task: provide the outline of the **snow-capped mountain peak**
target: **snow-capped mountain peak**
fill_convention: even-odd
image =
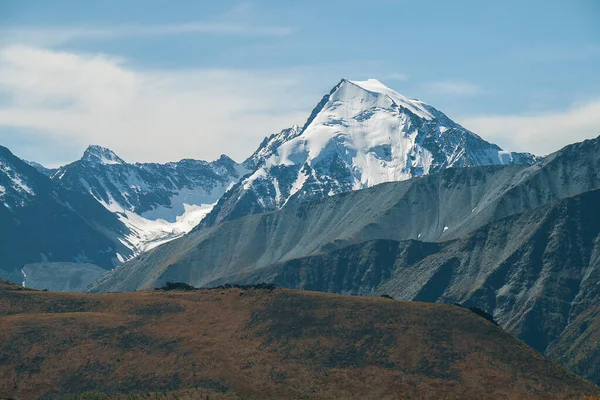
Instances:
[[[14,207],[21,207],[25,205],[36,195],[35,190],[35,174],[30,166],[12,154],[7,148],[0,146],[0,205],[10,209]]]
[[[112,151],[104,147],[92,145],[88,147],[81,159],[57,170],[50,178],[56,182],[67,188],[91,195],[108,210],[116,214],[121,222],[129,229],[129,233],[120,241],[131,250],[131,254],[136,254],[183,235],[196,226],[228,188],[242,176],[248,172],[246,168],[224,155],[212,162],[189,159],[164,164],[152,163],[126,163]]]
[[[488,142],[451,120],[444,114],[424,102],[403,96],[377,80],[355,81],[342,79],[316,106],[302,128],[294,127],[267,138],[245,164],[255,171],[243,179],[223,197],[201,225],[206,226],[244,215],[274,210],[293,203],[373,186],[385,182],[406,180],[414,177],[436,172],[446,168],[534,162],[535,157],[529,154],[504,152],[501,148]]]
[[[343,82],[357,87],[374,95],[379,99],[383,96],[385,101],[385,97],[394,105],[407,109],[422,118],[429,120],[433,119],[434,117],[427,109],[427,105],[421,101],[414,99],[410,99],[400,94],[388,87],[380,81],[376,79],[369,79],[365,81],[351,81],[347,79],[343,79]]]
[[[82,161],[90,163],[93,163],[105,165],[127,164],[111,150],[107,148],[96,145],[90,145],[86,150],[82,158]]]

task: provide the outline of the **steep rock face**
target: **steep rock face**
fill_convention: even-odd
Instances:
[[[99,146],[89,146],[82,159],[61,168],[52,175],[53,180],[67,188],[91,195],[109,210],[117,214],[121,221],[130,228],[130,233],[122,239],[130,248],[136,254],[184,234],[196,226],[228,188],[246,172],[245,168],[224,155],[214,162],[187,160],[164,164],[128,164],[110,150]]]
[[[277,150],[281,145],[297,136],[302,132],[302,128],[295,124],[293,127],[283,130],[268,137],[263,140],[259,147],[248,159],[244,161],[244,165],[250,170],[253,171],[263,165],[265,161],[275,154],[276,154]]]
[[[243,271],[208,283],[208,287],[234,283],[245,284],[271,283],[279,287],[362,296],[371,296],[385,282],[392,279],[399,269],[410,268],[428,256],[439,252],[443,245],[438,243],[432,243],[415,241],[374,240],[351,245],[334,251],[285,261],[256,269]]]
[[[447,169],[440,173],[400,182],[386,183],[361,191],[355,191],[287,207],[275,212],[248,216],[193,232],[183,238],[154,250],[112,272],[96,284],[94,290],[107,291],[160,287],[166,281],[181,281],[199,286],[240,273],[284,261],[333,251],[349,245],[375,239],[437,241],[464,237],[495,220],[527,211],[548,203],[600,187],[600,140],[596,139],[570,146],[532,166],[518,165]],[[578,152],[581,158],[571,157]]]
[[[21,269],[24,264],[43,261],[80,262],[90,262],[107,269],[112,268],[117,262],[116,254],[132,256],[131,252],[116,239],[120,236],[126,234],[127,228],[111,213],[103,207],[89,195],[70,191],[52,182],[48,177],[15,156],[6,148],[0,146],[0,275],[19,281],[23,280]]]
[[[550,345],[546,352],[547,355],[564,365],[577,374],[600,385],[600,348],[597,346],[600,341],[600,306],[597,301],[596,304],[592,305],[579,314],[575,319],[569,321],[569,324],[558,339],[552,343]]]
[[[57,169],[47,168],[44,166],[36,162],[32,161],[22,160],[24,161],[28,164],[33,167],[39,172],[45,175],[50,177],[51,176],[55,173]]]
[[[531,154],[505,152],[496,145],[489,143],[454,122],[438,110],[420,101],[406,98],[375,80],[356,82],[344,79],[323,98],[302,128],[294,127],[266,139],[254,155],[247,160],[247,165],[256,169],[221,199],[215,208],[201,224],[206,226],[243,216],[277,209],[304,201],[370,187],[384,182],[401,181],[455,167],[515,164],[531,164],[535,159]]]

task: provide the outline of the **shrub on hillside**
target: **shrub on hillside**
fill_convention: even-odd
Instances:
[[[251,289],[260,290],[266,290],[271,291],[277,288],[274,284],[268,283],[259,283],[257,284],[247,285],[231,284],[227,284],[218,286],[213,288],[213,289],[217,290],[230,289],[234,288],[237,289],[247,290]]]
[[[497,322],[493,319],[493,316],[484,310],[480,308],[476,307],[469,307],[469,310],[477,314],[491,322],[498,326],[499,326]]]
[[[192,291],[197,290],[196,288],[192,286],[185,283],[179,282],[167,282],[165,285],[160,288],[155,289],[157,290],[172,291]]]

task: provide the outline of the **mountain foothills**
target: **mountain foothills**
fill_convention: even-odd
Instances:
[[[249,158],[240,164],[224,156],[213,162],[186,160],[165,164],[126,163],[109,149],[90,145],[81,160],[54,170],[20,159],[0,147],[0,261],[0,275],[27,286],[58,291],[127,292],[161,287],[168,282],[183,282],[200,288],[231,284],[272,283],[280,287],[365,296],[388,295],[396,299],[477,307],[492,315],[499,325],[541,353],[546,354],[587,379],[600,384],[600,353],[595,349],[600,330],[600,210],[600,138],[577,143],[540,159],[528,153],[511,153],[489,143],[421,101],[406,98],[375,80],[359,82],[344,79],[322,98],[303,126],[294,126],[266,138]],[[67,295],[55,299],[85,299]],[[210,377],[220,382],[229,378]]]
[[[556,364],[482,317],[464,308],[446,305],[394,301],[385,298],[353,297],[302,291],[262,288],[224,288],[189,291],[153,291],[107,295],[41,292],[0,282],[0,393],[9,398],[78,399],[287,399],[500,399],[565,399],[600,394],[600,389]]]
[[[600,138],[569,146],[530,165],[491,166],[447,169],[439,173],[288,206],[278,211],[248,216],[194,231],[186,236],[144,254],[101,278],[93,287],[93,291],[125,291],[157,287],[168,281],[182,281],[198,286],[211,286],[227,283],[271,282],[284,287],[360,295],[387,294],[399,299],[451,303],[457,302],[479,307],[490,313],[506,329],[536,349],[555,357],[590,379],[599,382],[600,355],[579,343],[581,338],[570,324],[578,323],[582,332],[591,338],[600,325],[590,310],[599,300],[600,266],[597,255],[600,190]],[[557,348],[570,348],[569,354],[558,357]]]

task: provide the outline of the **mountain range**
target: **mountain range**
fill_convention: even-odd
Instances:
[[[87,274],[98,267],[108,270],[144,251],[181,236],[193,229],[226,190],[247,171],[245,167],[224,156],[213,162],[189,160],[165,164],[128,164],[110,150],[99,146],[90,146],[80,160],[57,169],[48,169],[36,163],[22,160],[15,156],[6,148],[0,146],[0,187],[1,253],[0,275],[5,279],[43,286],[50,289],[63,286],[61,280],[72,274]],[[55,274],[43,276],[51,279],[46,283],[35,277],[40,263],[51,264]],[[90,282],[85,280],[78,287],[83,290]]]
[[[273,283],[280,287],[365,296],[386,295],[402,300],[461,304],[486,311],[508,332],[592,381],[600,384],[600,355],[592,345],[600,330],[598,309],[600,273],[600,214],[595,210],[600,198],[600,138],[573,144],[545,157],[505,151],[456,123],[425,102],[404,97],[375,80],[353,81],[343,79],[318,103],[303,126],[296,125],[265,138],[256,151],[240,164],[223,155],[214,162],[187,160],[165,164],[127,163],[109,149],[90,145],[81,160],[54,170],[18,159],[6,148],[0,148],[0,216],[2,241],[1,276],[39,289],[117,292],[155,289],[169,282],[183,282],[200,288],[231,284]]]
[[[196,226],[228,188],[247,172],[246,168],[223,155],[217,161],[209,162],[188,159],[165,164],[147,163],[128,164],[110,150],[99,146],[90,146],[80,160],[60,168],[51,174],[52,180],[71,190],[91,195],[108,210],[116,214],[130,232],[121,240],[134,255],[181,236]]]
[[[91,263],[108,270],[119,264],[116,254],[121,254],[126,258],[134,255],[128,248],[119,242],[118,237],[125,235],[127,230],[117,217],[89,195],[68,189],[52,181],[49,177],[15,156],[6,148],[0,146],[0,256],[0,274],[5,278],[18,282],[25,282],[24,266],[30,263],[53,261],[68,261],[80,263]]]
[[[356,82],[343,79],[319,102],[302,127],[296,126],[267,137],[250,157],[242,163],[237,163],[223,154],[217,161],[182,160],[165,164],[147,163],[127,163],[110,149],[94,145],[88,148],[81,159],[57,169],[49,169],[33,161],[26,161],[30,174],[37,174],[35,179],[98,204],[114,215],[102,220],[111,226],[98,230],[105,237],[96,241],[97,247],[70,254],[35,250],[8,260],[0,271],[11,271],[2,277],[15,279],[14,271],[28,270],[30,285],[41,281],[33,277],[41,263],[59,263],[52,267],[57,282],[47,282],[46,288],[65,287],[60,281],[72,273],[73,262],[97,264],[103,268],[111,268],[155,247],[184,235],[192,230],[242,216],[275,210],[310,200],[374,186],[383,182],[400,181],[441,171],[453,167],[514,164],[532,164],[536,158],[531,154],[506,152],[455,123],[434,108],[420,101],[406,98],[375,80]],[[103,251],[110,263],[90,255]],[[22,253],[21,248],[7,247],[6,252]],[[85,268],[85,275],[96,276],[90,268]],[[20,215],[11,216],[19,224]],[[86,220],[86,211],[78,214]],[[37,264],[23,269],[28,263]],[[5,208],[11,207],[7,200]]]
[[[99,279],[92,287],[92,291],[127,291],[153,288],[171,280],[207,287],[229,283],[249,284],[269,281],[281,287],[358,295],[386,294],[404,300],[466,304],[480,308],[491,314],[503,327],[539,351],[555,357],[589,379],[599,383],[600,355],[581,344],[579,332],[594,336],[600,322],[594,310],[599,300],[600,267],[597,248],[600,221],[596,206],[600,200],[600,142],[600,138],[569,146],[530,165],[513,165],[447,169],[439,173],[287,206],[281,210],[243,217],[194,231],[182,238],[146,253]],[[568,356],[556,349],[569,349]]]
[[[200,224],[204,227],[241,216],[275,210],[285,206],[354,190],[364,189],[385,182],[401,181],[455,167],[515,164],[531,164],[536,160],[532,154],[506,152],[496,145],[489,143],[451,120],[441,112],[421,101],[406,98],[374,79],[360,82],[343,79],[317,105],[302,128],[295,126],[265,140],[246,163],[255,167],[253,172],[240,181],[220,199],[216,206]]]

